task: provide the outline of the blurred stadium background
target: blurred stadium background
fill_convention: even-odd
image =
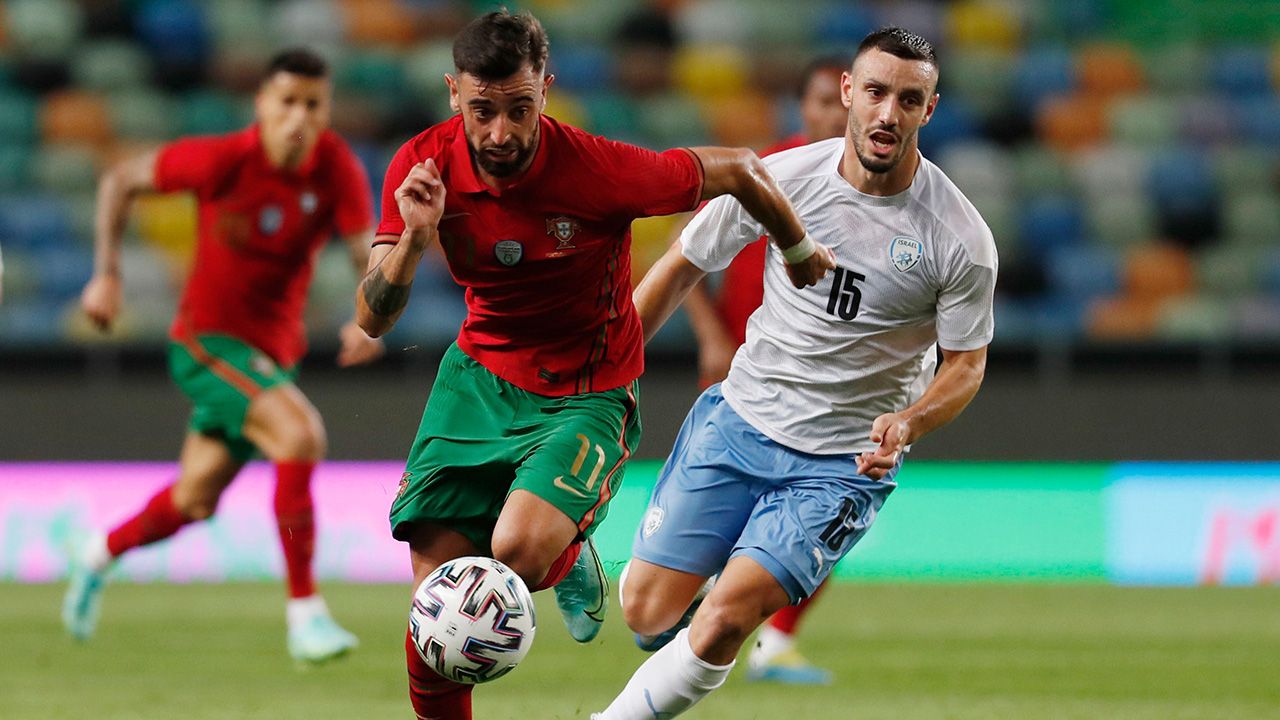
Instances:
[[[540,0],[506,4],[535,12],[552,37],[550,114],[589,130],[654,148],[709,143],[763,147],[797,129],[794,89],[806,60],[848,50],[872,28],[898,23],[935,41],[941,60],[941,104],[920,145],[982,210],[1001,251],[996,333],[985,387],[964,417],[916,447],[887,513],[839,572],[849,578],[1272,586],[1134,595],[1121,588],[1014,589],[989,594],[980,586],[928,587],[914,618],[942,617],[955,596],[976,614],[955,616],[943,644],[974,645],[995,636],[1034,655],[944,656],[989,670],[964,701],[930,646],[893,656],[890,637],[841,623],[871,588],[836,588],[814,658],[860,672],[844,644],[867,645],[905,674],[927,665],[937,693],[905,713],[893,693],[877,699],[869,717],[1280,717],[1280,690],[1262,669],[1280,655],[1280,464],[1280,450],[1280,3],[1275,0],[1001,0],[840,2],[816,0]],[[193,202],[177,195],[138,202],[124,250],[126,315],[111,336],[98,336],[78,314],[77,296],[91,270],[93,196],[97,175],[115,159],[185,134],[225,132],[249,123],[258,72],[273,50],[298,43],[317,47],[332,61],[336,88],[334,125],[355,147],[378,191],[388,159],[401,142],[449,114],[442,74],[451,71],[451,36],[471,17],[496,3],[449,0],[10,0],[0,3],[0,241],[5,265],[0,313],[0,604],[5,633],[43,660],[0,672],[0,717],[61,717],[37,672],[90,661],[49,645],[56,636],[56,593],[12,583],[57,581],[65,567],[60,547],[77,527],[118,519],[171,472],[187,408],[164,372],[162,350],[194,238]],[[438,263],[423,276],[379,366],[339,372],[331,362],[338,326],[350,316],[354,280],[343,250],[333,246],[317,267],[308,317],[313,349],[300,384],[324,414],[334,460],[319,476],[322,576],[339,580],[401,580],[404,550],[384,537],[384,514],[440,355],[463,318],[461,295]],[[265,470],[258,468],[229,494],[220,519],[161,550],[130,557],[121,574],[137,580],[260,579],[275,576]],[[643,406],[646,438],[602,538],[611,559],[622,559],[653,476],[696,392],[693,336],[677,321],[652,345]],[[378,668],[362,691],[379,695],[387,714],[401,710],[393,637],[387,654],[374,638],[362,651]],[[1113,612],[1136,623],[1103,623],[1076,664],[1038,663],[1079,625]],[[637,222],[633,254],[636,277],[663,251],[676,219]],[[1087,667],[1127,676],[1131,685],[1055,685],[1049,677]],[[772,717],[791,708],[759,694],[737,710],[699,708],[708,717]],[[210,716],[292,717],[266,689],[261,703]],[[599,681],[611,688],[636,661],[616,625],[610,639],[620,669]],[[809,714],[876,689],[842,680]],[[1169,662],[1129,665],[1108,654],[1108,642]],[[398,593],[378,590],[382,625],[398,623]],[[136,717],[127,697],[111,697],[106,716]],[[274,587],[263,591],[267,629],[275,619]],[[1095,615],[1053,614],[1076,599]],[[888,586],[873,590],[885,602],[911,602]],[[1227,672],[1213,688],[1195,681],[1202,673]],[[318,705],[309,716],[337,717],[339,705]],[[363,594],[353,589],[340,610],[355,611]],[[6,676],[36,685],[6,693]],[[1032,665],[1045,674],[1008,680]]]

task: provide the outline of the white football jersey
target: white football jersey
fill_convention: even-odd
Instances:
[[[955,351],[976,350],[991,342],[994,326],[992,307],[997,265],[996,248],[990,231],[974,207],[937,167],[924,158],[909,189],[888,198],[859,193],[839,173],[845,138],[834,138],[769,156],[764,162],[796,209],[811,237],[833,250],[838,267],[814,287],[795,289],[788,279],[780,252],[770,242],[766,260],[763,304],[748,320],[745,344],[737,352],[721,391],[732,408],[767,437],[796,450],[818,454],[852,454],[876,447],[868,438],[873,420],[880,414],[902,410],[917,398],[930,378],[933,344]],[[692,220],[681,235],[682,254],[707,273],[723,270],[743,247],[767,233],[732,197],[714,199]]]

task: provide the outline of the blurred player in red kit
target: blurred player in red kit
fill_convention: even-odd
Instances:
[[[287,648],[297,661],[320,662],[354,649],[358,640],[334,621],[315,587],[312,566],[316,533],[310,484],[313,469],[326,453],[326,436],[318,411],[295,385],[296,367],[306,348],[302,314],[316,256],[334,234],[348,245],[353,264],[363,273],[372,235],[372,197],[366,173],[344,141],[329,129],[331,90],[327,63],[311,51],[299,49],[280,53],[268,65],[255,98],[255,125],[227,135],[184,138],[116,165],[100,180],[95,228],[95,273],[81,294],[84,313],[103,331],[110,329],[121,308],[120,242],[133,198],[144,192],[193,192],[198,202],[198,236],[194,262],[171,329],[168,356],[170,374],[194,406],[175,482],[159,491],[140,512],[105,535],[92,536],[75,558],[62,616],[67,629],[76,639],[87,640],[95,631],[107,570],[123,552],[170,537],[186,524],[211,517],[221,495],[247,461],[259,452],[274,464],[277,478],[274,505],[288,583]],[[339,366],[367,363],[384,354],[383,346],[350,322],[342,328]]]

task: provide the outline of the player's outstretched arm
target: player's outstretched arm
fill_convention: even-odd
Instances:
[[[880,445],[875,452],[863,452],[858,459],[858,472],[875,479],[881,478],[896,464],[901,452],[925,435],[947,424],[957,417],[976,395],[984,377],[987,354],[986,346],[978,349],[966,351],[942,350],[943,360],[935,377],[921,397],[903,411],[881,415],[873,423],[870,439]]]
[[[379,337],[391,329],[406,306],[418,264],[426,250],[438,239],[438,225],[444,209],[446,191],[439,172],[433,160],[429,159],[413,166],[395,193],[396,204],[406,228],[399,237],[382,235],[375,238],[375,244],[389,239],[394,245],[376,244],[369,256],[368,270],[356,295],[356,322],[371,337]]]
[[[704,170],[703,200],[727,194],[733,196],[753,218],[762,224],[787,259],[787,271],[792,284],[798,288],[814,285],[835,267],[834,257],[830,250],[809,238],[792,205],[757,155],[747,148],[696,147],[691,149],[701,162]]]
[[[120,162],[103,174],[98,183],[95,213],[94,274],[81,293],[81,307],[95,326],[104,331],[109,330],[119,311],[122,300],[122,291],[120,267],[120,247],[132,200],[137,194],[155,189],[155,167],[158,151],[153,151]]]
[[[336,362],[341,367],[349,367],[373,362],[385,354],[385,344],[379,339],[369,337],[353,319],[343,325],[339,333],[340,347]],[[372,228],[345,236],[341,238],[348,249],[351,261],[358,278],[369,268],[370,249],[373,237]]]
[[[683,256],[680,242],[675,242],[668,250],[647,272],[633,294],[633,300],[641,323],[645,343],[649,341],[683,301],[692,288],[707,274]]]

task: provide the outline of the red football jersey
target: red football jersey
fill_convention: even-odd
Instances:
[[[746,246],[731,262],[723,273],[719,290],[714,299],[717,312],[730,333],[739,345],[744,343],[747,322],[750,316],[763,303],[763,277],[767,246],[767,238],[763,238]],[[801,135],[797,134],[779,142],[759,154],[765,156],[804,145],[809,142]]]
[[[598,137],[544,116],[540,122],[540,140],[531,166],[515,183],[499,191],[485,184],[474,169],[460,115],[434,126],[404,145],[391,162],[384,182],[379,243],[396,243],[405,227],[393,194],[414,165],[433,157],[446,185],[446,207],[438,231],[453,279],[466,289],[467,317],[458,336],[458,347],[499,377],[533,393],[556,396],[608,390],[635,380],[643,370],[642,333],[631,297],[630,225],[634,218],[687,211],[697,204],[702,190],[702,167],[693,152],[681,148],[659,153]]]
[[[306,351],[306,340],[301,316],[317,252],[333,234],[348,235],[368,230],[373,224],[371,189],[364,169],[345,142],[333,131],[324,131],[311,155],[299,169],[291,171],[270,167],[254,125],[241,131],[225,135],[181,139],[161,148],[155,167],[156,188],[162,192],[193,190],[198,200],[198,236],[194,261],[171,332],[175,338],[207,332],[231,335],[263,351],[283,367],[292,367]]]

